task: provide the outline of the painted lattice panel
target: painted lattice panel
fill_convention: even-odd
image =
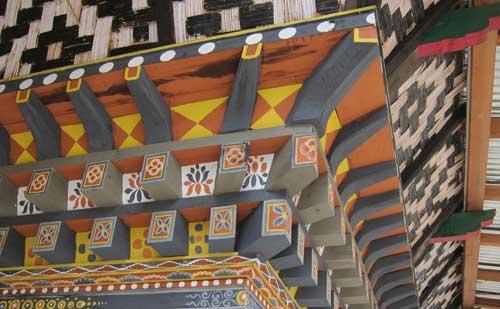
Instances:
[[[462,287],[462,259],[458,259],[446,270],[446,274],[438,283],[437,281],[434,289],[425,300],[421,305],[421,308],[428,308],[432,309],[449,308],[451,304],[457,296],[461,293]]]

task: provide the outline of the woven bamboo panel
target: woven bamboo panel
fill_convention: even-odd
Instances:
[[[420,296],[433,280],[443,271],[445,267],[461,247],[461,242],[448,242],[446,243],[437,243],[429,245],[426,252],[423,257],[418,263],[415,268],[417,289]]]
[[[155,4],[162,0],[104,0],[6,0],[0,6],[0,73],[2,78],[9,78],[30,73],[72,64],[78,64],[129,51],[136,49],[145,48],[159,42],[158,27],[159,14]],[[168,12],[164,11],[163,18],[170,19]],[[168,39],[163,39],[163,43],[172,43]]]
[[[409,183],[403,188],[403,195],[404,199],[410,244],[413,246],[420,238],[427,234],[445,208],[451,205],[450,201],[457,195],[462,194],[463,188],[463,178],[465,162],[465,157],[463,149],[464,134],[464,125],[462,123],[454,129],[453,135],[447,137],[446,142],[440,147],[435,148],[432,156]]]
[[[271,24],[275,24],[312,17],[339,11],[341,7],[341,3],[336,0],[182,0],[178,1],[173,1],[173,14],[176,42],[182,42],[208,36],[262,26]]]
[[[435,287],[430,294],[421,305],[421,308],[437,309],[446,308],[450,308],[453,301],[457,296],[461,294],[462,286],[462,259],[457,259],[452,266],[445,270],[443,270],[447,272],[445,276],[438,282],[436,282]]]
[[[415,160],[429,140],[441,130],[459,103],[459,96],[465,85],[465,74],[461,68],[461,63],[457,55],[453,54],[445,57],[429,57],[425,63],[421,65],[401,87],[397,90],[398,98],[392,102],[390,109],[395,138],[400,170],[404,171],[407,166]]]

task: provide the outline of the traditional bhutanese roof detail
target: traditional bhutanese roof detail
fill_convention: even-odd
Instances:
[[[491,224],[496,212],[495,208],[483,211],[477,212],[466,212],[456,213],[447,218],[436,233],[432,237],[431,242],[445,242],[459,240],[464,240],[474,235],[478,235],[482,227],[485,227]]]

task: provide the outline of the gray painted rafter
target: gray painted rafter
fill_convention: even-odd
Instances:
[[[170,141],[172,140],[172,123],[170,109],[168,103],[147,75],[146,71],[141,67],[139,67],[130,69],[139,70],[138,75],[131,78],[126,78],[127,83],[129,90],[134,98],[135,103],[141,115],[144,124],[145,132],[145,144],[152,144]]]
[[[394,190],[371,196],[360,198],[357,199],[353,206],[350,214],[349,219],[350,224],[353,229],[360,221],[364,220],[371,215],[375,213],[391,207],[401,202],[400,201],[399,190]]]
[[[9,164],[10,150],[10,140],[9,135],[7,131],[4,127],[0,125],[0,166]]]
[[[357,233],[356,238],[359,248],[362,249],[372,241],[383,236],[388,233],[399,228],[404,227],[404,221],[402,213],[399,213],[375,219],[368,220],[363,223],[361,230]]]
[[[95,152],[108,150],[112,150],[114,147],[114,142],[112,120],[102,105],[88,85],[84,80],[80,80],[80,84],[79,87],[73,90],[68,90],[68,95],[85,129],[88,139],[90,152]]]
[[[377,298],[380,298],[383,294],[391,289],[403,284],[413,281],[413,275],[411,269],[407,268],[389,273],[383,276],[379,279],[374,287],[374,293]]]
[[[405,300],[404,304],[399,304],[405,306],[410,305],[417,302],[415,295],[415,286],[412,284],[405,284],[392,289],[384,293],[381,297],[379,303],[379,307],[383,309],[400,301]],[[410,296],[414,296],[411,299]]]
[[[366,267],[369,268],[370,265],[378,259],[384,256],[388,255],[393,251],[407,245],[407,237],[405,233],[396,235],[380,239],[373,241],[368,245],[366,254],[364,262]]]
[[[380,182],[392,177],[397,176],[396,166],[394,161],[387,161],[351,170],[348,172],[346,177],[338,189],[341,200],[345,203],[353,194],[379,182]]]
[[[384,107],[374,111],[362,118],[347,125],[342,128],[335,139],[331,149],[333,149],[329,157],[329,164],[334,174],[340,164],[350,153],[369,139],[385,126],[388,124],[387,109]]]
[[[375,284],[382,276],[389,273],[406,266],[410,265],[410,253],[401,253],[394,255],[386,256],[378,259],[373,265],[369,274],[371,284]]]
[[[18,101],[18,107],[34,138],[37,151],[37,160],[42,160],[60,157],[60,128],[53,116],[38,98],[33,91],[24,91],[22,92],[25,97],[22,102]]]
[[[220,132],[225,133],[246,130],[250,128],[252,117],[257,95],[257,88],[259,80],[260,67],[262,60],[262,54],[259,50],[263,45],[256,45],[258,56],[250,57],[242,55],[237,70],[232,86],[231,94],[228,100],[227,107],[225,112],[223,124]],[[244,54],[246,49],[245,48],[243,52]]]
[[[343,38],[330,52],[328,56],[317,66],[312,74],[304,83],[298,94],[295,104],[290,114],[287,119],[287,125],[314,124],[318,132],[319,137],[323,135],[330,115],[352,86],[363,74],[377,57],[379,53],[377,44],[358,44],[354,42],[354,34],[350,33]]]

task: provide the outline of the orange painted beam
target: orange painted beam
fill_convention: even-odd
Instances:
[[[478,275],[477,279],[481,280],[499,282],[500,285],[500,271],[496,270],[487,269],[482,269],[478,270]]]
[[[481,233],[480,239],[481,245],[487,246],[500,247],[500,236],[499,234],[495,234]]]
[[[478,211],[483,209],[483,203],[485,195],[485,184],[487,165],[489,140],[491,125],[491,112],[497,33],[495,32],[489,32],[486,40],[481,44],[471,48],[471,67],[469,125],[469,131],[467,172],[466,203],[468,211]],[[462,299],[464,308],[472,308],[475,304],[475,293],[478,271],[478,264],[480,240],[480,235],[465,241],[464,264],[463,297]]]
[[[494,185],[488,184],[485,186],[485,190],[484,199],[487,200],[491,200],[496,201],[496,200],[500,201],[500,185]]]

